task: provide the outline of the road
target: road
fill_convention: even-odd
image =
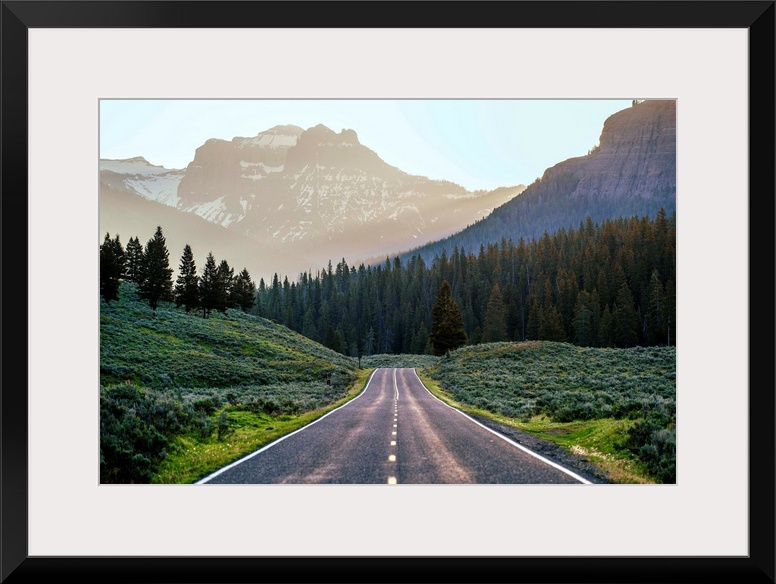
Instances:
[[[438,399],[425,388],[413,368],[380,368],[373,373],[362,393],[346,404],[313,422],[200,480],[199,484],[296,484],[303,483],[358,484],[572,484],[589,483],[586,479],[526,449],[507,438],[489,429]]]

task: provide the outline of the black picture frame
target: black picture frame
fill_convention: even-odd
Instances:
[[[774,30],[774,1],[659,1],[355,2],[147,1],[27,1],[2,1],[2,218],[3,330],[0,461],[2,465],[0,579],[4,582],[132,582],[196,583],[213,582],[597,582],[664,582],[745,583],[774,582]],[[28,414],[26,364],[28,360],[28,269],[26,249],[28,213],[27,106],[27,30],[38,27],[80,28],[237,27],[265,26],[268,19],[303,27],[342,26],[336,19],[347,11],[347,21],[359,27],[500,27],[517,22],[521,28],[644,28],[744,28],[749,30],[749,203],[749,273],[750,325],[749,348],[749,555],[745,557],[208,557],[28,557],[27,478]]]

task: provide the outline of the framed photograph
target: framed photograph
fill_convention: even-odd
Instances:
[[[2,393],[2,508],[0,580],[8,583],[74,579],[80,582],[407,582],[774,582],[774,2],[770,1],[378,2],[2,1],[2,188],[5,342]],[[291,114],[291,102],[506,102],[510,100],[622,101],[635,111],[647,102],[675,106],[676,160],[676,366],[676,472],[665,484],[554,485],[540,479],[532,484],[407,484],[394,487],[362,484],[200,484],[101,477],[101,308],[105,269],[94,240],[104,218],[97,207],[107,175],[154,166],[109,148],[107,124],[138,129],[141,117],[128,103],[246,103],[267,100]],[[164,131],[192,132],[206,108],[178,108],[176,130],[153,107],[143,115],[145,144],[162,143]],[[258,183],[278,169],[275,158],[239,162],[240,177]],[[157,197],[182,178],[152,167]],[[557,142],[557,129],[545,121],[532,140],[537,155],[542,141]],[[289,125],[272,139],[297,142],[305,129]],[[373,229],[359,241],[362,255],[369,255],[368,237],[390,237]],[[343,129],[338,144],[352,147],[358,141]],[[123,385],[125,371],[117,365],[107,373]],[[332,328],[326,346],[342,345]],[[244,211],[251,203],[242,199],[230,208]],[[130,472],[143,473],[143,461],[135,460]],[[179,248],[170,253],[170,265],[177,268]],[[256,115],[234,107],[232,117]],[[213,209],[198,200],[200,215]]]

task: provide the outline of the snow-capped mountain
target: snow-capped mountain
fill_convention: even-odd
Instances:
[[[118,161],[101,160],[101,182],[114,189],[122,189],[195,215],[273,247],[279,246],[309,261],[301,270],[316,269],[331,259],[345,258],[351,263],[363,258],[393,254],[452,234],[479,220],[520,193],[525,187],[521,185],[489,191],[471,192],[451,182],[410,175],[384,162],[376,153],[360,143],[356,131],[345,129],[338,133],[320,124],[305,130],[298,126],[284,125],[271,128],[253,137],[236,137],[231,140],[210,139],[197,149],[193,160],[185,170],[172,170],[150,164],[141,158]]]
[[[100,181],[115,189],[125,189],[138,194],[147,199],[159,202],[174,207],[178,207],[178,187],[184,175],[184,170],[170,169],[150,164],[142,156],[123,160],[116,160],[104,159],[100,160]]]

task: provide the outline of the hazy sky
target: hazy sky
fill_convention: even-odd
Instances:
[[[598,142],[604,121],[608,116],[631,105],[630,100],[386,100],[380,99],[326,100],[100,100],[100,157],[114,159],[142,156],[155,165],[183,169],[193,160],[196,148],[211,138],[251,137],[276,125],[291,124],[305,129],[321,123],[338,132],[345,128],[355,130],[361,143],[375,152],[386,162],[408,173],[452,181],[472,190],[531,183],[549,167],[568,158],[583,155]]]

